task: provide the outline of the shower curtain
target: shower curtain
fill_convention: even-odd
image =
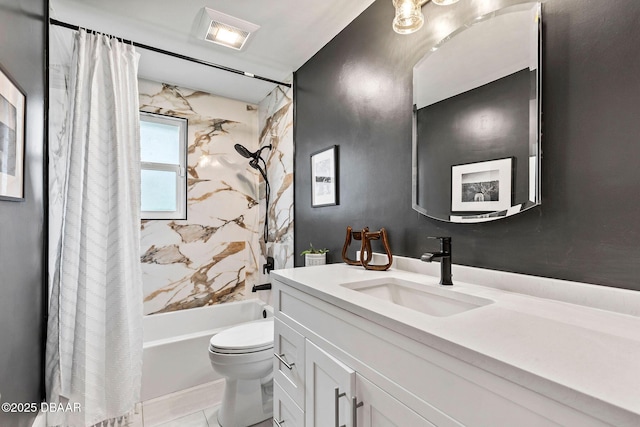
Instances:
[[[76,35],[69,75],[57,81],[60,99],[52,99],[51,108],[68,108],[68,114],[53,116],[61,122],[58,131],[51,134],[50,162],[59,161],[57,174],[51,175],[52,187],[57,185],[59,190],[51,195],[53,215],[59,214],[59,221],[51,221],[54,246],[50,249],[52,260],[51,287],[46,356],[46,385],[48,402],[65,409],[47,413],[47,426],[81,427],[120,424],[139,402],[142,359],[142,285],[139,254],[140,216],[139,126],[137,77],[138,55],[133,47],[106,36],[79,30]]]

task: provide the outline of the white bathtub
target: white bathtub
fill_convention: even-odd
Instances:
[[[273,317],[273,309],[257,298],[248,300],[145,316],[143,323],[143,362],[141,400],[145,401],[160,396],[216,380],[221,378],[211,367],[208,354],[209,339],[216,333],[233,325],[263,319],[263,312],[269,317]]]

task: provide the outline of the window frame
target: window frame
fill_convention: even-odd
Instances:
[[[144,121],[149,122],[171,125],[179,127],[179,154],[180,164],[176,165],[167,163],[149,162],[140,161],[140,174],[144,170],[163,171],[176,172],[176,211],[143,211],[141,206],[141,219],[146,220],[187,220],[187,166],[188,152],[187,148],[188,120],[184,118],[150,112],[140,111],[140,122]],[[140,148],[142,145],[142,141],[140,141]]]

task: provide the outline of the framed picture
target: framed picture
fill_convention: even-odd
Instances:
[[[338,166],[338,146],[336,145],[311,154],[311,175],[312,207],[318,207],[336,205],[338,204],[338,178],[337,174]]]
[[[510,208],[512,204],[512,176],[513,158],[508,158],[452,166],[451,170],[452,176],[452,182],[451,200],[452,212],[492,212],[505,210]]]
[[[24,200],[24,167],[25,131],[26,97],[24,93],[2,68],[0,68],[0,200],[8,200],[17,201]]]

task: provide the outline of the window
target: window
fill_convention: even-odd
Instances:
[[[173,117],[141,112],[140,117],[141,176],[141,218],[146,219],[186,219],[186,148],[187,120]]]

